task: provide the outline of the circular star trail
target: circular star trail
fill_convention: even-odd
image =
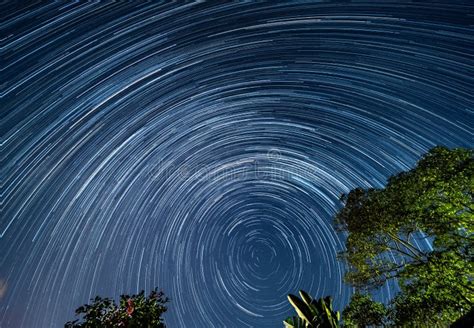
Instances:
[[[2,327],[57,327],[74,318],[74,309],[95,295],[112,296],[160,287],[173,299],[165,320],[170,327],[278,327],[291,310],[285,295],[303,288],[315,296],[333,295],[338,310],[347,302],[352,290],[342,282],[345,267],[335,259],[345,240],[332,229],[332,217],[340,207],[339,196],[355,187],[382,187],[390,175],[412,167],[420,155],[435,145],[473,147],[474,8],[466,2],[429,3],[290,3],[284,4],[217,3],[181,4],[82,3],[2,4],[1,117],[2,170],[0,236],[0,321]],[[378,295],[383,301],[393,297],[394,289],[387,285]]]

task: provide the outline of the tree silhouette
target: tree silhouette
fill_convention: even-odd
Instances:
[[[146,297],[143,291],[134,295],[121,295],[118,306],[113,299],[97,297],[91,300],[91,304],[86,304],[80,307],[76,311],[76,315],[81,316],[83,318],[65,323],[65,328],[75,328],[79,327],[90,328],[108,328],[117,327],[140,328],[162,328],[166,327],[163,321],[162,314],[168,310],[165,305],[169,300],[162,291],[155,289]]]

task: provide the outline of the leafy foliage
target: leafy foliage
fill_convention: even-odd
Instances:
[[[345,280],[361,290],[380,287],[388,280],[394,278],[398,280],[401,290],[400,294],[393,300],[394,322],[397,326],[421,323],[447,323],[452,322],[465,313],[474,305],[474,218],[473,214],[474,172],[473,150],[435,147],[422,158],[414,169],[391,177],[384,189],[355,189],[340,199],[346,204],[335,216],[335,225],[338,230],[347,233],[346,250],[340,255],[349,265],[349,271],[346,275]]]
[[[311,327],[328,328],[334,328],[338,327],[338,321],[340,320],[340,316],[339,312],[333,311],[332,305],[332,301],[330,297],[321,298],[318,300],[312,298],[309,294],[304,291],[300,290],[301,299],[291,294],[287,296],[290,303],[295,309],[298,315],[286,319],[284,322],[285,327],[292,328],[307,328]]]
[[[94,299],[91,299],[92,303],[83,305],[76,310],[76,315],[83,315],[82,320],[76,320],[65,323],[65,327],[70,328],[82,327],[89,328],[102,327],[100,328],[125,327],[134,328],[149,327],[164,328],[165,326],[161,315],[168,309],[165,305],[169,300],[162,292],[156,289],[151,292],[149,296],[145,298],[144,291],[132,296],[126,295],[121,295],[119,305],[116,304],[114,300],[107,298],[102,298],[98,296]]]
[[[377,326],[381,326],[385,324],[389,311],[382,303],[374,302],[369,295],[358,293],[352,295],[350,303],[346,307],[343,312],[344,327],[358,327]]]

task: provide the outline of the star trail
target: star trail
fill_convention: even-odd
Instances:
[[[429,3],[335,3],[86,3],[3,3],[1,11],[1,128],[0,327],[59,327],[74,317],[74,309],[96,295],[111,297],[161,287],[172,300],[165,318],[168,327],[279,327],[291,310],[285,296],[302,288],[316,296],[332,295],[339,310],[346,304],[353,290],[342,282],[345,267],[336,258],[345,240],[333,230],[332,217],[341,206],[338,196],[356,187],[382,187],[390,175],[411,168],[422,154],[435,145],[473,148],[474,68],[474,7],[467,2],[448,1]],[[377,297],[388,300],[396,289],[386,285]]]

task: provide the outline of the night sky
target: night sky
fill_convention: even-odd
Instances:
[[[342,282],[344,267],[335,257],[345,242],[332,228],[332,217],[341,206],[338,196],[356,187],[382,187],[390,175],[413,167],[419,157],[434,145],[473,147],[474,69],[474,7],[467,2],[444,2],[416,4],[362,3],[255,4],[233,3],[188,4],[8,3],[1,5],[1,206],[0,229],[0,327],[59,327],[74,317],[74,309],[96,295],[111,297],[161,287],[172,300],[165,320],[170,327],[282,327],[282,320],[292,312],[285,295],[304,289],[317,297],[332,295],[339,310],[346,304],[353,290]],[[396,289],[387,285],[377,294],[380,300],[390,300]]]

